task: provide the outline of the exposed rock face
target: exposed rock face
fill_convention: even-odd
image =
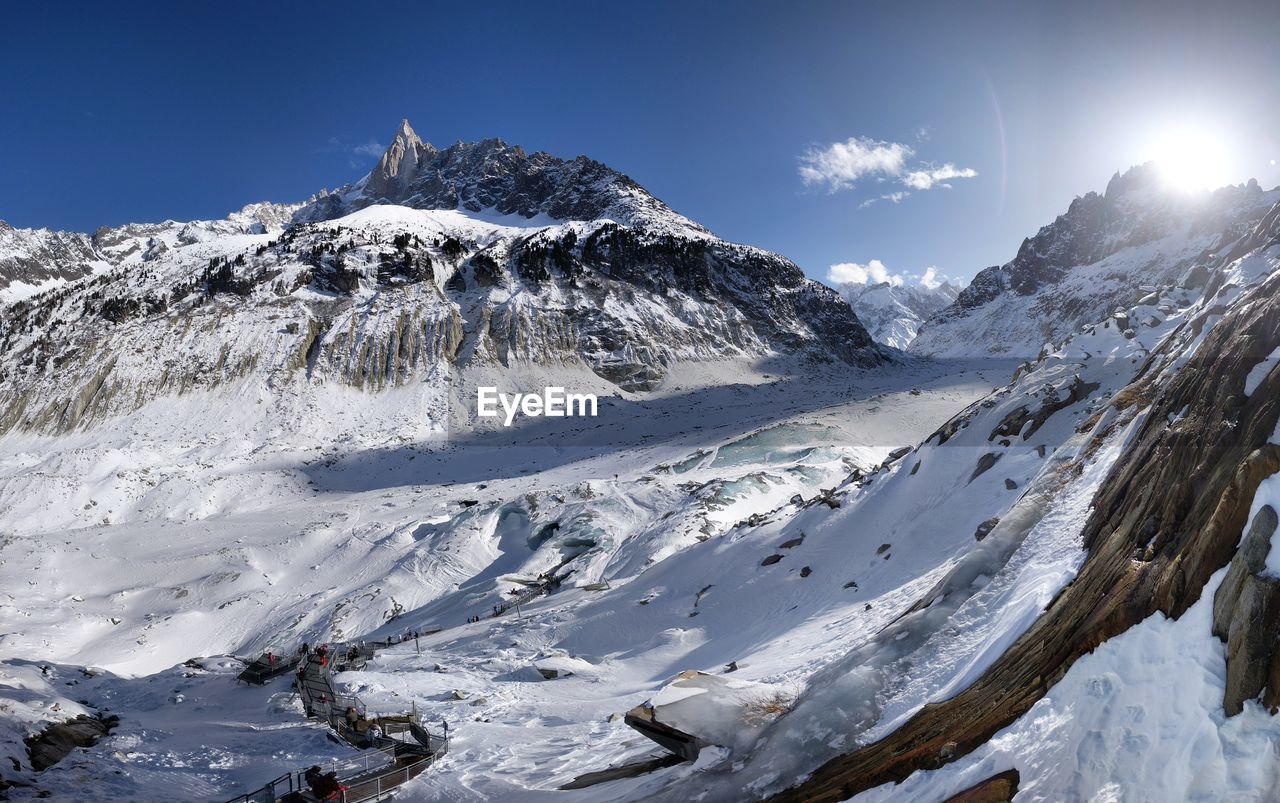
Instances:
[[[417,174],[421,165],[436,156],[438,152],[435,148],[423,142],[413,130],[406,118],[401,124],[390,146],[368,178],[366,186],[368,193],[374,197],[391,199],[403,195],[409,183]]]
[[[81,233],[51,231],[47,229],[17,229],[0,220],[0,291],[17,282],[32,286],[38,286],[51,280],[73,280],[87,275],[91,270],[91,263],[100,258],[90,237]]]
[[[1073,405],[1087,397],[1100,387],[1097,383],[1085,383],[1077,375],[1069,386],[1051,388],[1048,398],[1044,399],[1034,412],[1027,405],[1021,406],[1010,413],[992,432],[988,439],[1021,436],[1022,440],[1028,440],[1054,414]]]
[[[990,452],[984,454],[980,457],[974,470],[969,478],[970,484],[978,477],[993,467],[998,462],[1002,455],[995,452]]]
[[[56,764],[76,748],[90,747],[95,744],[115,727],[119,720],[114,716],[101,718],[82,715],[68,721],[50,726],[40,733],[27,739],[27,749],[32,768],[38,773]]]
[[[967,789],[949,798],[945,803],[1008,803],[1013,800],[1017,793],[1020,781],[1020,774],[1015,768],[998,774]]]
[[[1227,644],[1227,675],[1223,706],[1229,717],[1242,712],[1244,701],[1261,697],[1263,705],[1275,711],[1280,703],[1280,580],[1263,575],[1273,535],[1280,520],[1272,506],[1266,505],[1259,510],[1246,534],[1222,584],[1215,595],[1213,632]]]
[[[904,779],[915,770],[935,768],[971,751],[1030,709],[1079,657],[1156,612],[1177,618],[1198,600],[1211,574],[1231,562],[1260,482],[1280,470],[1280,447],[1269,442],[1280,419],[1280,372],[1270,371],[1248,395],[1242,392],[1250,372],[1280,345],[1280,274],[1274,275],[1227,305],[1231,288],[1219,289],[1224,305],[1207,304],[1201,313],[1185,322],[1151,357],[1136,380],[1114,399],[1112,424],[1098,428],[1109,432],[1143,410],[1147,413],[1098,493],[1082,534],[1087,557],[1075,580],[1061,591],[1041,617],[975,683],[946,701],[929,704],[885,738],[823,764],[806,782],[778,796],[777,800],[842,800],[865,789]],[[1257,554],[1247,550],[1230,586],[1224,584],[1215,625],[1235,647],[1237,666],[1228,685],[1228,704],[1259,686],[1266,697],[1275,695],[1270,656],[1275,620],[1250,622],[1242,618],[1271,610],[1270,589],[1249,583]],[[1266,654],[1267,678],[1241,664]],[[1256,532],[1274,529],[1273,517],[1267,517]]]
[[[1234,246],[1280,199],[1280,193],[1263,191],[1254,181],[1193,198],[1168,191],[1161,184],[1156,166],[1149,163],[1113,177],[1104,194],[1090,193],[1073,201],[1066,213],[1023,242],[1016,256],[1008,263],[982,270],[951,305],[924,323],[911,351],[938,356],[1010,354],[1034,357],[1045,342],[1058,343],[1081,326],[1106,319],[1117,306],[1128,307],[1156,286],[1178,284],[1193,265]]]

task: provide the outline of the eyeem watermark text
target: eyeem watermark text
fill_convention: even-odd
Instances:
[[[595,417],[597,413],[597,397],[593,394],[566,393],[565,388],[557,386],[547,387],[540,393],[499,393],[497,388],[492,386],[478,386],[477,391],[476,411],[478,417],[504,417],[503,427],[510,427],[518,414],[529,417]]]

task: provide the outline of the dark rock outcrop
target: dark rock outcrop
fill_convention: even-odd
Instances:
[[[1078,375],[1067,388],[1066,394],[1061,396],[1061,389],[1057,389],[1033,411],[1027,405],[1019,406],[1007,415],[988,437],[989,441],[1021,434],[1023,441],[1028,440],[1052,415],[1085,399],[1101,386],[1097,383],[1084,383]]]
[[[1031,357],[1046,343],[1058,343],[1081,327],[1108,319],[1117,308],[1128,308],[1138,299],[1153,296],[1153,288],[1171,288],[1184,276],[1189,286],[1208,287],[1210,264],[1225,253],[1236,254],[1260,220],[1264,220],[1280,198],[1276,191],[1263,191],[1255,181],[1194,196],[1168,191],[1155,164],[1145,164],[1113,177],[1103,194],[1091,193],[1075,199],[1065,213],[1023,242],[1012,261],[982,270],[952,304],[923,323],[909,350],[936,356],[1000,354]],[[1128,332],[1129,322],[1116,321],[1125,337],[1137,337],[1141,323]]]
[[[999,517],[992,517],[979,524],[975,531],[974,536],[975,540],[979,542],[985,539],[998,524],[1000,520]]]
[[[107,735],[118,724],[119,718],[114,716],[100,717],[81,715],[73,719],[50,726],[38,734],[26,739],[29,760],[33,769],[38,772],[42,771],[56,764],[68,755],[73,749],[90,747]]]
[[[989,452],[982,455],[979,459],[974,470],[970,476],[968,482],[972,482],[978,477],[995,466],[1002,456],[1002,453]]]
[[[462,209],[474,212],[492,210],[499,214],[532,218],[540,214],[560,220],[589,220],[610,218],[633,226],[677,215],[627,176],[583,155],[568,161],[543,152],[527,153],[522,147],[494,138],[471,143],[459,142],[442,149],[423,141],[404,119],[388,149],[364,183],[318,197],[297,213],[295,221],[313,221],[330,219],[373,204],[392,203],[423,209]],[[686,219],[680,221],[691,230],[705,233],[705,229]]]
[[[1213,633],[1227,644],[1227,674],[1223,705],[1226,715],[1231,716],[1242,712],[1244,700],[1261,698],[1262,704],[1275,712],[1280,705],[1280,579],[1263,576],[1272,538],[1279,522],[1275,509],[1266,504],[1258,511],[1214,599]]]
[[[1008,803],[1013,800],[1017,793],[1020,781],[1020,773],[1015,769],[1011,769],[996,775],[962,791],[947,799],[944,803]]]
[[[1057,283],[1072,267],[1094,263],[1124,248],[1145,243],[1165,235],[1175,227],[1183,224],[1178,215],[1170,214],[1170,207],[1156,199],[1162,198],[1157,165],[1148,163],[1114,175],[1103,194],[1091,192],[1074,200],[1066,212],[1022,243],[1015,258],[1007,264],[982,270],[956,300],[954,308],[973,309],[988,302],[1005,291],[1027,296],[1048,284]],[[1263,194],[1256,182],[1238,187],[1227,187],[1217,192],[1222,199],[1212,207],[1191,217],[1192,225],[1199,231],[1214,232],[1237,223],[1225,210]]]

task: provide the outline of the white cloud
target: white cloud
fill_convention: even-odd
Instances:
[[[828,273],[828,281],[837,284],[875,284],[887,282],[894,286],[898,286],[904,283],[902,276],[889,274],[887,267],[879,260],[873,259],[864,265],[856,263],[841,263],[830,266]]]
[[[836,142],[824,147],[810,147],[800,158],[799,174],[805,186],[825,186],[830,193],[851,189],[864,179],[880,183],[895,181],[910,190],[924,191],[936,187],[950,188],[949,179],[977,177],[977,171],[971,168],[961,168],[950,162],[937,166],[928,162],[909,163],[915,156],[915,150],[907,144],[875,140],[865,137],[853,137],[843,142]],[[864,208],[882,200],[898,203],[910,195],[909,190],[898,190],[864,201],[859,208]],[[927,128],[922,128],[916,136],[921,142],[927,139]]]
[[[866,200],[859,205],[859,208],[866,208],[882,200],[897,204],[912,194],[907,191],[895,191],[895,192],[879,196],[879,197]]]
[[[950,188],[949,184],[942,183],[951,179],[960,178],[972,178],[977,176],[977,172],[971,168],[957,168],[953,163],[947,163],[939,167],[913,171],[906,174],[902,179],[902,183],[917,190],[926,190],[936,185]]]
[[[351,150],[354,155],[376,158],[380,158],[386,150],[386,146],[384,146],[375,141],[371,140],[365,144],[354,146]]]
[[[371,138],[363,144],[356,144],[344,139],[335,136],[330,138],[326,146],[316,149],[316,152],[338,154],[346,157],[350,167],[357,169],[369,167],[370,160],[375,160],[381,157],[387,148]]]
[[[836,142],[824,148],[810,148],[802,155],[799,173],[806,186],[824,185],[832,192],[852,188],[859,179],[869,176],[898,177],[905,168],[906,159],[915,153],[910,147],[899,143],[878,141],[863,137],[853,137],[844,142]]]
[[[905,272],[891,273],[881,260],[873,259],[865,264],[848,262],[831,265],[827,275],[827,281],[836,286],[847,284],[865,285],[887,283],[894,287],[916,284],[930,290],[936,289],[946,282],[962,287],[967,281],[941,274],[935,266],[929,266],[923,274]]]

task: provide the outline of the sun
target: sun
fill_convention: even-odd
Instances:
[[[1201,128],[1188,127],[1163,130],[1150,150],[1150,157],[1157,165],[1164,180],[1172,187],[1187,192],[1196,192],[1216,188],[1229,183],[1228,153],[1222,138],[1210,131]]]

